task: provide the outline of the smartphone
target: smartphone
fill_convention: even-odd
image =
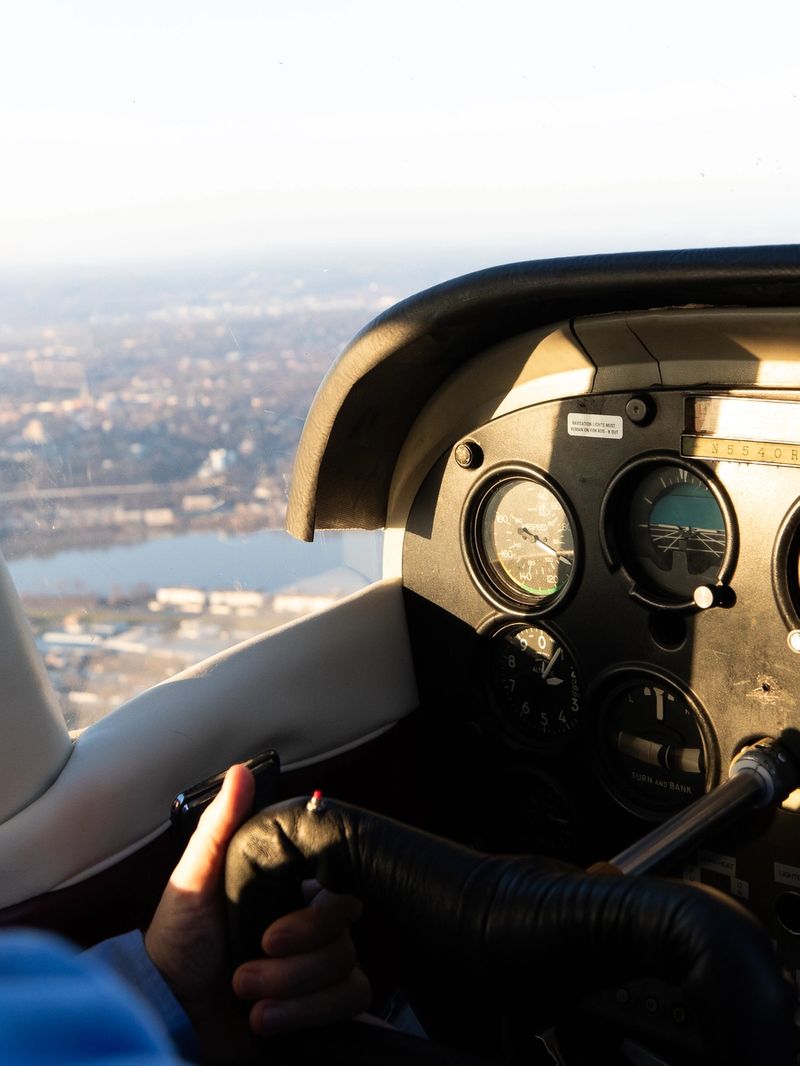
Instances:
[[[182,852],[195,829],[202,813],[219,792],[226,772],[222,771],[180,792],[172,802],[170,817],[173,845]],[[244,763],[255,776],[256,786],[253,813],[279,800],[278,782],[280,773],[280,761],[278,753],[273,749],[266,749]]]

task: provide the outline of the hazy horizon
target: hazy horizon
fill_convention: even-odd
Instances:
[[[677,1],[662,10],[630,0],[565,0],[561,5],[501,0],[490,7],[482,0],[409,0],[402,12],[389,2],[307,0],[291,7],[273,0],[175,0],[171,3],[32,0],[7,11],[0,48],[0,89],[7,104],[0,118],[5,163],[0,178],[0,266],[6,270],[65,265],[152,264],[177,258],[281,255],[314,248],[410,249],[494,247],[500,260],[634,249],[786,242],[800,239],[798,206],[800,86],[796,56],[800,8],[782,0],[753,4]]]

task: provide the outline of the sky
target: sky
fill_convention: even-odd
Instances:
[[[281,0],[30,0],[5,6],[0,44],[0,267],[133,262],[324,247],[490,248],[514,258],[643,248],[800,241],[800,62],[800,5],[776,0],[754,3],[671,0],[658,6],[635,0],[483,0]]]

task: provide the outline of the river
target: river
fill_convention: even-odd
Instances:
[[[33,557],[15,559],[7,564],[21,595],[52,596],[92,593],[101,596],[128,592],[143,584],[153,588],[173,585],[212,589],[244,588],[272,592],[331,570],[347,567],[371,581],[381,575],[381,532],[341,531],[317,533],[313,544],[299,542],[282,530],[268,530],[244,536],[221,536],[211,531],[151,540],[138,544],[99,549],[63,551],[47,558]]]

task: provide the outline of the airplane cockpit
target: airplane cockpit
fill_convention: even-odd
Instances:
[[[579,257],[493,267],[426,290],[383,313],[356,336],[323,381],[300,438],[289,502],[287,529],[302,541],[325,529],[385,529],[382,580],[326,611],[238,645],[146,691],[74,739],[57,722],[9,583],[1,590],[10,731],[18,745],[0,758],[2,922],[45,925],[86,943],[146,917],[176,848],[167,819],[171,797],[232,761],[274,748],[283,766],[273,799],[321,791],[483,853],[530,856],[584,870],[609,861],[722,789],[737,755],[766,738],[780,739],[788,763],[799,758],[793,732],[800,722],[800,248],[781,246]],[[784,795],[727,812],[654,862],[647,873],[717,890],[755,917],[774,947],[780,969],[800,974],[800,789],[792,777]],[[659,972],[607,973],[540,1053],[567,1064],[600,1060],[639,1063],[720,1062],[719,1049],[699,1040],[693,1011],[668,965]],[[464,1022],[451,995],[441,1028],[446,1037]],[[511,1041],[520,1062],[536,1042],[530,1033]]]

